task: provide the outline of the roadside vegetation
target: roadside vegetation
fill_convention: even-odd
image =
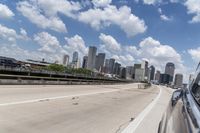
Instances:
[[[45,67],[46,70],[56,72],[66,73],[73,74],[81,74],[88,75],[92,75],[92,71],[87,69],[81,68],[72,68],[68,67],[58,64],[50,64],[49,66]]]

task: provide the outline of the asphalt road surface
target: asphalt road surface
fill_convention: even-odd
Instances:
[[[158,123],[161,118],[161,116],[167,105],[172,92],[169,88],[157,86],[153,86],[147,89],[138,89],[138,84],[125,84],[121,85],[85,85],[63,86],[56,85],[48,86],[44,85],[26,86],[0,86],[0,133],[119,133],[125,131],[129,126],[130,128],[129,132],[139,132],[137,133],[148,131],[148,133],[156,131]],[[131,123],[135,124],[134,121],[140,118],[142,118],[133,131]],[[153,102],[155,105],[151,109],[147,110],[146,114],[141,113]],[[147,120],[155,118],[155,122],[150,122]],[[145,130],[144,126],[148,128],[150,130]]]

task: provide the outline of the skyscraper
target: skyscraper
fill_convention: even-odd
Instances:
[[[121,64],[117,62],[115,62],[114,67],[113,74],[118,75],[120,75],[120,70]]]
[[[137,81],[145,81],[145,76],[144,78],[145,72],[146,71],[142,68],[136,68],[135,71],[135,76],[134,80]]]
[[[76,50],[73,54],[71,65],[72,68],[79,68],[80,64],[78,57],[78,52]]]
[[[157,70],[155,76],[155,82],[156,80],[158,84],[160,81],[160,71]]]
[[[127,66],[126,69],[126,79],[133,79],[134,66]]]
[[[143,61],[141,67],[143,70],[144,68],[144,76],[146,80],[148,77],[148,61],[144,60]]]
[[[109,64],[108,73],[113,74],[114,67],[115,59],[111,58],[110,60],[109,58]]]
[[[137,78],[135,77],[136,69],[141,69],[141,64],[134,64],[134,70],[133,75],[133,79]]]
[[[104,73],[108,73],[109,69],[109,59],[107,59],[105,60]]]
[[[69,55],[64,55],[63,58],[63,65],[67,66],[69,63]]]
[[[160,74],[160,79],[159,83],[166,84],[170,84],[170,75],[168,74],[163,73],[165,74]]]
[[[120,78],[121,78],[125,79],[126,77],[126,68],[124,67],[120,67]]]
[[[78,62],[78,52],[76,50],[73,54],[72,62]]]
[[[149,68],[149,79],[150,81],[154,80],[155,70],[155,68],[152,64]]]
[[[176,88],[181,88],[183,83],[183,75],[178,73],[178,74],[175,75],[174,86]]]
[[[96,70],[101,72],[102,71],[105,59],[105,53],[99,53],[96,57],[95,66]]]
[[[173,82],[174,73],[175,69],[175,65],[171,62],[168,62],[166,65],[165,70],[165,74],[166,74],[170,75],[169,82]]]
[[[87,68],[88,56],[84,56],[83,58],[82,67],[83,68]]]
[[[95,68],[95,64],[96,56],[97,48],[93,46],[91,46],[89,47],[88,56],[88,61],[87,68],[91,70],[93,70]]]

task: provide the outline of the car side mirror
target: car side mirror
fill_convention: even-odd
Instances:
[[[177,90],[173,92],[171,100],[172,106],[175,106],[178,100],[182,97],[183,93],[183,89],[178,89],[180,90]]]

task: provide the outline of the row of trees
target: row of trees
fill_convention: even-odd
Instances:
[[[76,69],[74,68],[67,67],[63,65],[59,64],[50,64],[50,65],[45,68],[45,69],[49,71],[60,72],[64,73],[77,74],[92,75],[92,71],[87,69],[79,68]]]

